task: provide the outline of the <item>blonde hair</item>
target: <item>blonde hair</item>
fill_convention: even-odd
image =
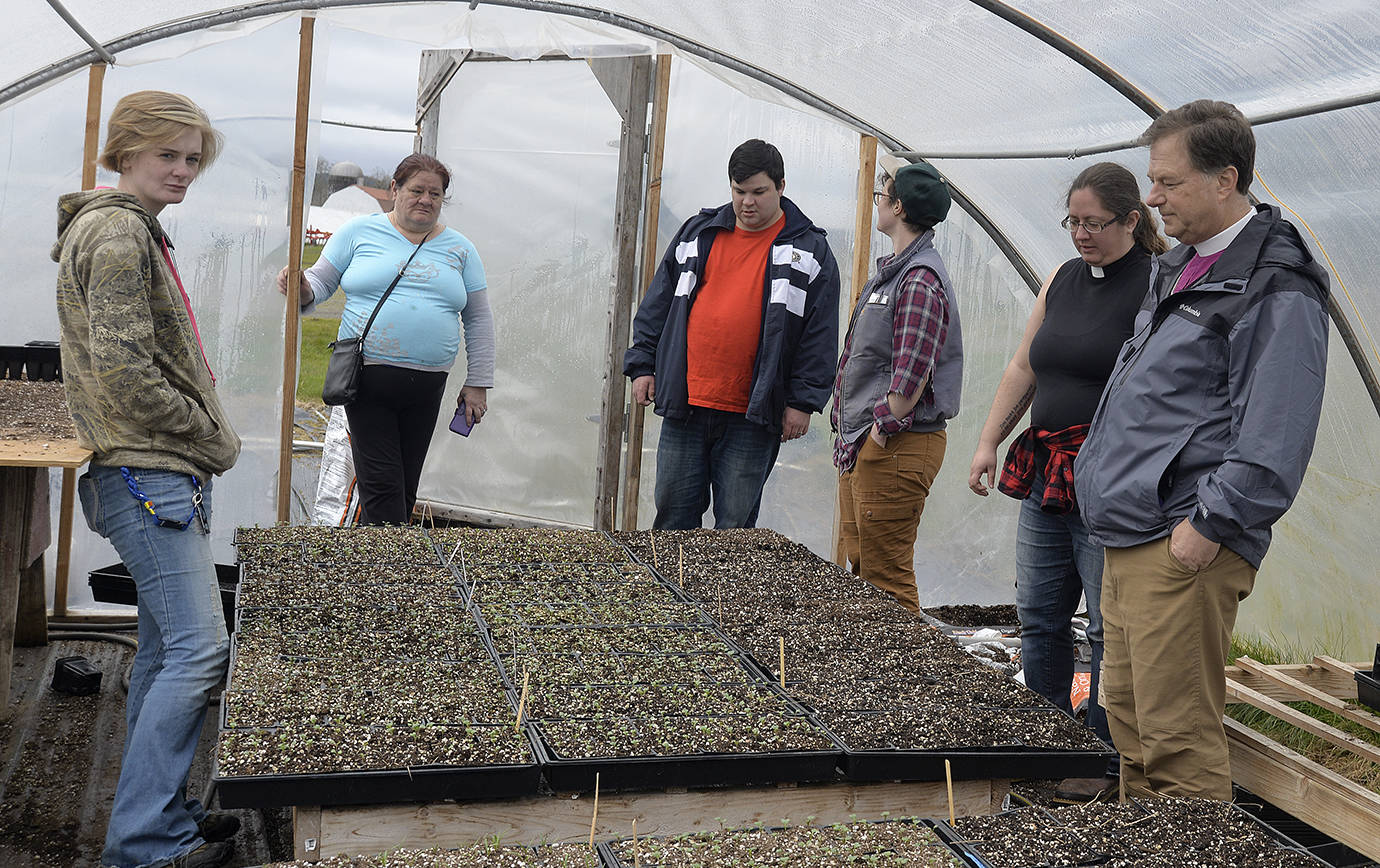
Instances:
[[[214,161],[222,146],[222,137],[212,126],[206,113],[185,95],[161,91],[147,90],[129,94],[118,101],[109,118],[106,142],[99,163],[109,171],[120,172],[125,161],[148,149],[171,143],[189,128],[199,131],[202,138],[201,169],[208,168]]]

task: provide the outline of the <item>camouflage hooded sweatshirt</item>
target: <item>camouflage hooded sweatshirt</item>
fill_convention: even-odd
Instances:
[[[57,297],[65,391],[80,443],[95,453],[93,464],[170,470],[192,474],[203,482],[233,466],[241,446],[218,400],[177,281],[162,256],[163,229],[132,194],[106,189],[66,194],[59,199],[58,238],[50,253],[59,266]]]

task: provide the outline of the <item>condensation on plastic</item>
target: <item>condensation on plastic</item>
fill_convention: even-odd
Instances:
[[[1121,73],[1168,109],[1203,96],[1236,103],[1247,115],[1380,89],[1380,43],[1376,31],[1376,8],[1372,0],[1316,0],[1312,2],[1262,3],[1257,0],[1217,0],[1208,7],[1195,0],[1159,0],[1155,3],[1133,2],[1069,3],[1062,0],[1023,0],[1013,5],[1069,37]]]

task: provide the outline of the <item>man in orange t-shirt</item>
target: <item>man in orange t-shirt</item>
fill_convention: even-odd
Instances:
[[[731,203],[704,210],[686,222],[669,246],[634,322],[633,346],[625,354],[624,373],[632,379],[633,399],[663,416],[657,463],[655,529],[697,528],[712,499],[716,528],[756,526],[763,488],[782,443],[806,434],[811,414],[822,410],[830,395],[837,352],[839,277],[826,237],[784,194],[784,164],[777,148],[755,138],[737,147],[729,160]]]

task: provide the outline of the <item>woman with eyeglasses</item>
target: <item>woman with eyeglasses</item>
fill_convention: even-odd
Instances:
[[[422,469],[436,424],[448,374],[458,354],[463,323],[467,374],[457,402],[470,426],[479,422],[487,411],[486,394],[494,381],[495,338],[484,269],[475,246],[462,234],[438,221],[451,178],[449,170],[434,157],[412,153],[396,167],[390,188],[395,204],[392,211],[354,218],[331,236],[316,263],[302,274],[297,297],[305,313],[340,288],[347,298],[338,337],[358,337],[376,312],[362,346],[365,363],[357,398],[345,407],[364,525],[407,524],[415,504]],[[280,293],[288,290],[287,268],[277,276]]]
[[[970,467],[969,488],[984,497],[992,486],[1022,501],[1017,525],[1016,600],[1022,631],[1022,656],[1026,684],[1065,712],[1073,714],[1070,693],[1074,671],[1074,646],[1071,622],[1081,596],[1086,598],[1092,659],[1087,725],[1110,744],[1105,711],[1097,702],[1102,647],[1101,588],[1103,549],[1090,540],[1074,498],[1073,465],[1122,345],[1131,335],[1135,318],[1148,288],[1151,258],[1168,250],[1155,218],[1141,199],[1134,174],[1116,163],[1101,162],[1082,171],[1066,193],[1067,216],[1061,221],[1079,255],[1053,271],[1042,287],[1029,318],[1021,343],[1004,372]],[[1055,796],[1068,801],[1088,800],[1116,784],[1111,778],[1065,780]],[[1030,426],[1013,442],[997,481],[997,449],[1030,408]]]

